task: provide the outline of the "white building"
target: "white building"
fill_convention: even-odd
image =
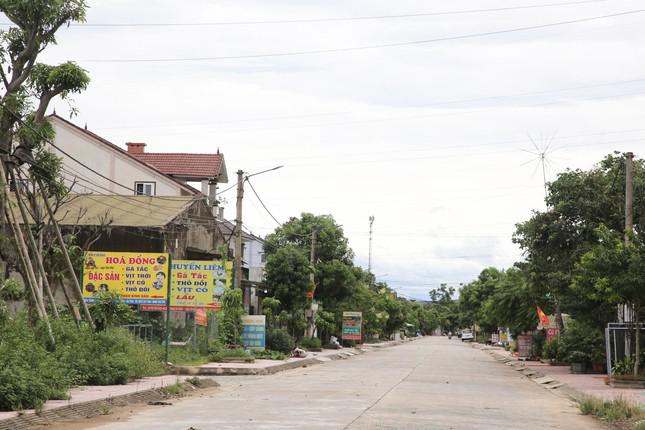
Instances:
[[[187,196],[199,194],[199,191],[184,182],[163,173],[151,165],[141,160],[107,140],[56,115],[49,116],[49,118],[56,134],[54,141],[57,148],[51,147],[52,152],[61,157],[64,162],[64,175],[68,186],[74,184],[72,191],[78,193],[110,194],[125,195],[178,196]],[[76,163],[74,159],[80,161],[83,165]]]

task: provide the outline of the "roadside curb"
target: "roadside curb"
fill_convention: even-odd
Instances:
[[[538,370],[532,369],[526,366],[525,363],[514,358],[510,358],[501,354],[497,353],[495,349],[479,344],[473,344],[472,347],[485,352],[492,356],[496,361],[511,367],[516,371],[521,372],[526,378],[545,389],[557,395],[566,397],[574,401],[578,401],[586,396],[585,394],[554,378]]]
[[[42,411],[41,413],[32,412],[3,420],[0,420],[0,430],[26,430],[36,426],[50,425],[57,421],[65,419],[85,419],[108,414],[113,408],[147,402],[161,401],[179,397],[169,394],[165,387],[160,387],[103,399],[78,403]],[[186,390],[198,390],[220,386],[213,379],[201,379],[200,387],[187,383],[182,383]]]
[[[396,346],[416,340],[417,338],[411,338],[404,340],[387,342],[380,344],[369,344],[369,346],[340,350],[336,353],[323,356],[316,356],[303,358],[296,361],[282,362],[264,367],[222,367],[190,366],[177,366],[173,367],[173,372],[182,375],[215,376],[256,376],[269,375],[285,371],[333,361],[347,359],[353,356],[377,350]]]

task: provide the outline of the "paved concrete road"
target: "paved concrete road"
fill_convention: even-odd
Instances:
[[[463,344],[459,340],[442,337],[428,337],[417,341],[344,360],[269,376],[251,377],[222,377],[217,380],[223,385],[220,390],[209,396],[175,401],[173,406],[147,408],[125,421],[99,425],[98,429],[186,430],[192,427],[199,430],[228,429],[463,429],[538,429],[592,430],[605,428],[589,417],[581,416],[571,402],[555,395],[529,381],[508,367],[496,362],[487,354]]]

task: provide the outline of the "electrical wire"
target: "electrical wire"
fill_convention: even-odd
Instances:
[[[277,220],[277,219],[271,212],[267,207],[260,197],[250,181],[247,176],[246,180],[255,196],[265,210],[270,216],[278,225],[280,227],[284,226],[283,225],[283,224]]]
[[[428,12],[387,15],[361,16],[353,17],[312,18],[294,19],[269,20],[247,21],[199,22],[195,23],[73,23],[69,26],[76,27],[195,27],[218,26],[251,25],[284,24],[337,22],[360,21],[394,19],[469,14],[488,13],[541,8],[603,3],[610,0],[581,0],[556,3],[551,3],[517,6],[477,9],[454,10],[450,11]],[[13,24],[4,22],[0,24],[4,26]]]
[[[503,100],[538,95],[542,95],[586,89],[632,84],[645,82],[645,78],[636,78],[627,80],[609,81],[591,84],[537,91],[529,91],[520,93],[452,100],[447,100],[409,106],[405,109],[422,109],[431,107],[452,105],[464,103],[479,102],[490,100]],[[392,109],[389,107],[379,107],[379,108],[350,111],[343,111],[320,113],[313,113],[292,115],[270,116],[255,118],[244,118],[204,123],[195,123],[173,124],[166,122],[162,124],[147,124],[142,127],[140,122],[137,126],[126,126],[102,127],[101,129],[111,130],[112,129],[133,129],[140,130],[148,127],[161,128],[216,126],[224,124],[229,124],[253,122],[263,122],[284,119],[296,119],[312,117],[346,115],[377,112]],[[331,124],[329,123],[322,123],[325,125]]]
[[[477,109],[463,110],[456,110],[448,112],[438,112],[421,114],[358,120],[337,122],[316,123],[285,127],[247,128],[227,131],[227,130],[219,131],[219,134],[256,133],[262,131],[298,130],[314,128],[324,128],[362,125],[376,123],[395,121],[407,121],[426,118],[437,117],[445,117],[485,113],[501,109],[497,107],[486,107]],[[639,92],[616,94],[605,96],[599,96],[582,98],[575,100],[561,100],[527,104],[517,107],[520,108],[529,108],[588,101],[595,100],[606,100],[625,97],[635,97],[644,95],[645,91],[639,91]]]
[[[142,63],[210,61],[278,57],[348,52],[364,50],[421,45],[447,41],[452,41],[483,37],[555,27],[629,15],[643,13],[645,9],[637,9],[609,14],[561,21],[543,24],[499,30],[442,37],[437,38],[379,44],[340,48],[333,48],[258,54],[200,57],[168,58],[146,58],[124,59],[86,59],[77,61],[88,63]]]
[[[61,153],[88,170],[102,178],[112,183],[136,194],[137,192],[135,189],[114,180],[90,167],[65,151],[57,145],[50,139],[43,135],[40,131],[36,129],[30,124],[23,120],[20,116],[5,105],[4,100],[0,100],[0,106],[16,119],[21,125],[28,128],[39,136],[42,140],[50,145]],[[159,197],[159,199],[166,199],[163,197]],[[159,173],[163,175],[160,171]]]

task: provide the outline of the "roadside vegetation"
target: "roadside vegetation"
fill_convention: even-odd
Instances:
[[[485,342],[501,328],[508,329],[513,337],[523,334],[533,334],[533,356],[561,363],[580,363],[583,370],[601,372],[606,364],[604,330],[608,323],[617,321],[616,309],[619,304],[630,303],[634,310],[634,325],[641,321],[645,302],[645,242],[642,237],[645,224],[645,164],[642,159],[634,161],[634,231],[625,233],[624,209],[625,199],[625,154],[616,153],[609,155],[590,170],[566,170],[547,186],[546,211],[534,211],[530,219],[517,224],[513,239],[524,252],[524,259],[505,269],[491,267],[483,270],[478,278],[461,289],[458,308],[459,325],[466,327],[477,326],[479,340]],[[642,349],[644,342],[636,329],[628,331],[632,354],[614,365],[614,374],[642,376],[644,370]],[[536,304],[540,306],[559,330],[560,336],[547,342],[543,331],[539,330]]]
[[[606,422],[615,428],[623,430],[641,430],[645,429],[645,409],[641,406],[628,401],[622,398],[611,400],[604,400],[592,397],[585,397],[578,400],[579,408],[582,414],[587,415],[591,415]]]
[[[136,339],[126,330],[116,327],[109,327],[99,333],[85,326],[78,329],[70,317],[64,317],[54,322],[52,326],[57,342],[55,346],[50,343],[47,331],[43,324],[30,324],[28,314],[22,313],[14,318],[7,318],[0,327],[2,334],[0,341],[0,410],[17,410],[41,407],[44,402],[50,399],[67,399],[69,387],[80,385],[101,385],[122,384],[141,377],[162,374],[164,371],[161,359],[151,346]]]

